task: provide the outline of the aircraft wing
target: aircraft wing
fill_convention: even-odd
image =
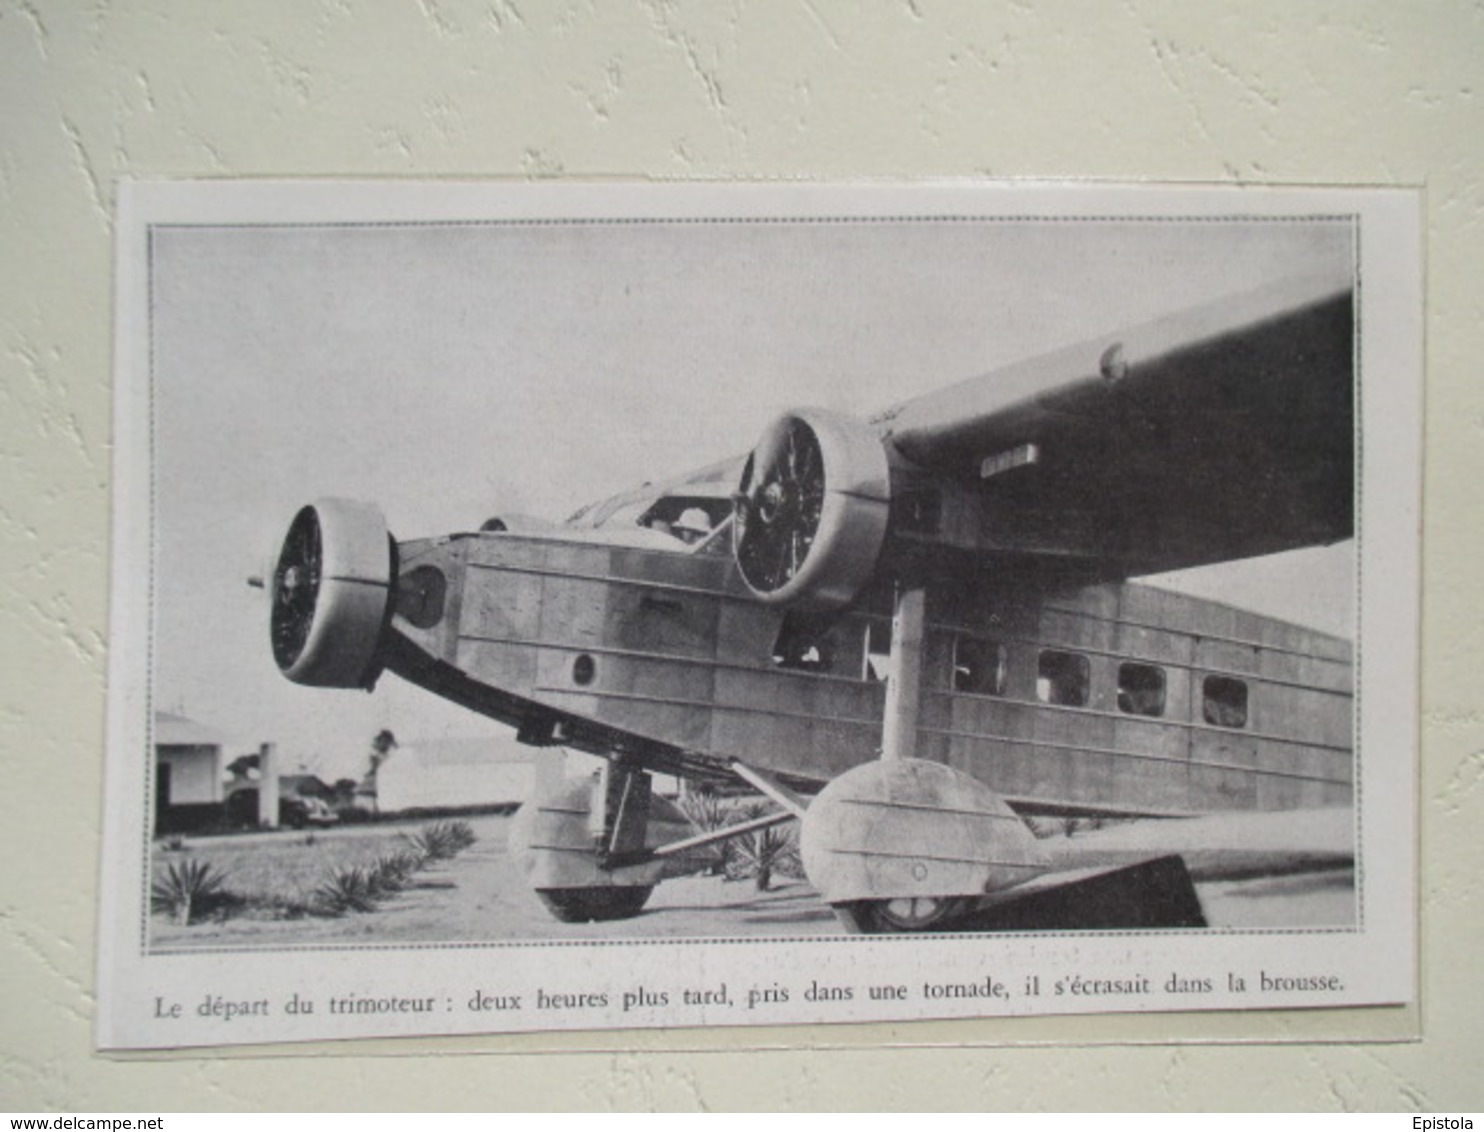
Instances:
[[[1196,880],[1224,880],[1325,870],[1353,865],[1355,854],[1353,813],[1343,808],[1216,814],[1185,818],[1149,819],[1120,823],[1068,837],[1053,837],[1044,842],[1057,869],[1119,866],[1165,854],[1179,854]]]
[[[1096,563],[1092,573],[1127,577],[1343,540],[1353,534],[1354,374],[1353,284],[1350,277],[1331,274],[1293,279],[1029,360],[900,405],[872,418],[892,449],[913,467],[950,486],[940,521],[946,538],[980,552]]]
[[[898,405],[866,420],[803,408],[779,417],[747,458],[732,460],[593,504],[568,520],[569,527],[625,531],[701,513],[714,533],[735,507],[734,541],[740,575],[755,597],[819,613],[853,601],[887,559],[908,573],[918,564],[957,560],[948,550],[1048,586],[1120,579],[1336,542],[1353,535],[1355,439],[1354,289],[1350,274],[1330,272],[1286,280],[1027,360]]]

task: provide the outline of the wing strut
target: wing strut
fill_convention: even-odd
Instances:
[[[791,812],[783,811],[762,816],[758,818],[698,834],[694,836],[677,841],[625,858],[626,862],[634,863],[661,859],[682,854],[706,846],[795,820],[799,815]]]
[[[779,805],[793,817],[802,818],[808,804],[806,800],[784,787],[771,777],[737,760],[731,760],[731,769],[741,778]]]

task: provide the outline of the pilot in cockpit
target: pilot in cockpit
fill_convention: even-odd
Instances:
[[[694,507],[683,511],[673,526],[673,534],[689,545],[693,545],[703,540],[711,531],[710,517],[702,508]]]

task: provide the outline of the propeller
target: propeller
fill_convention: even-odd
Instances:
[[[314,507],[304,507],[298,514],[291,525],[274,571],[272,588],[273,602],[270,625],[271,640],[275,661],[281,669],[290,669],[303,653],[314,619],[323,567],[323,553],[320,523]]]
[[[785,416],[769,428],[745,467],[736,502],[735,539],[737,562],[747,583],[762,594],[778,591],[799,575],[818,535],[826,496],[825,463],[818,436],[807,422],[795,416]]]
[[[379,507],[351,500],[323,498],[299,510],[289,527],[271,575],[270,645],[276,665],[290,681],[313,686],[350,688],[367,687],[379,672],[378,649],[391,605],[396,551]]]

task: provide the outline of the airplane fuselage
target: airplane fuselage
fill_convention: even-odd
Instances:
[[[799,784],[823,784],[880,752],[891,629],[891,594],[867,590],[848,610],[809,617],[757,602],[739,579],[733,556],[637,537],[618,545],[591,532],[548,533],[486,533],[400,543],[387,667],[439,694],[514,726],[531,742],[567,744],[694,774],[735,759]],[[1301,809],[1350,805],[1353,791],[1352,668],[1349,642],[1220,604],[1129,583],[1108,583],[1049,591],[1014,586],[983,572],[929,585],[915,757],[948,764],[983,782],[1023,813],[1159,814]]]

